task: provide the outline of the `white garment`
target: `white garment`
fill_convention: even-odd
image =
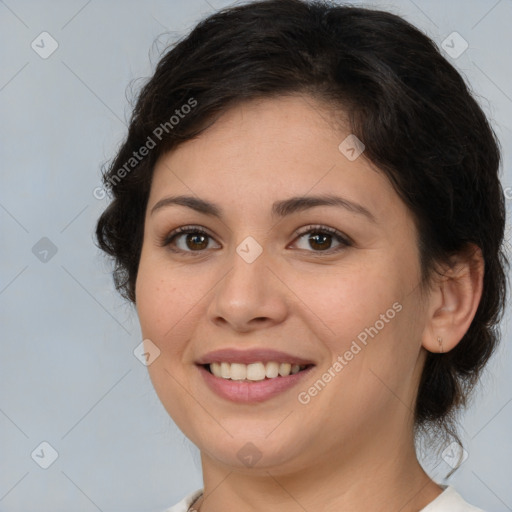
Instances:
[[[445,489],[441,494],[424,508],[419,512],[484,512],[480,509],[472,506],[465,501],[452,486],[440,486]],[[180,502],[163,512],[187,512],[190,506],[202,493],[204,489],[200,489],[188,495]]]

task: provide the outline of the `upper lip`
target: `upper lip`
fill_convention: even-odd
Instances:
[[[313,361],[280,351],[261,348],[257,349],[243,350],[228,348],[224,348],[210,352],[200,357],[195,363],[201,365],[217,362],[239,363],[246,364],[261,362],[265,363],[269,362],[288,363],[302,365],[307,365],[314,364]]]

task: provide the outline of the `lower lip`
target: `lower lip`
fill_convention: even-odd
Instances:
[[[297,384],[308,375],[314,366],[309,367],[302,371],[285,377],[279,377],[257,381],[242,381],[230,380],[215,376],[202,366],[198,365],[199,370],[205,381],[212,391],[221,397],[237,403],[248,403],[263,402],[284,392]]]

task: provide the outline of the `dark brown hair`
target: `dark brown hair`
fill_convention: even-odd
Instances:
[[[306,94],[332,107],[341,108],[349,117],[351,131],[366,145],[364,156],[388,177],[416,221],[423,279],[426,284],[439,263],[447,263],[451,256],[474,244],[481,248],[485,262],[484,292],[471,326],[457,347],[445,354],[428,353],[418,392],[415,414],[415,426],[439,426],[452,433],[454,411],[464,404],[481,371],[499,341],[498,323],[502,316],[506,297],[506,257],[502,249],[505,225],[505,199],[498,175],[500,160],[499,143],[484,114],[458,71],[445,59],[431,39],[400,17],[388,12],[350,6],[337,6],[327,2],[292,0],[269,0],[228,8],[205,19],[161,57],[153,76],[140,91],[125,141],[104,173],[104,184],[110,188],[113,199],[98,221],[96,234],[100,247],[115,259],[114,279],[117,288],[128,300],[135,301],[134,289],[143,239],[144,218],[155,162],[159,156],[197,135],[227,109],[243,101],[297,93]]]

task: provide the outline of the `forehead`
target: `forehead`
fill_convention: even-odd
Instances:
[[[364,158],[364,153],[352,162],[338,147],[351,133],[339,119],[344,120],[343,112],[330,110],[310,97],[291,96],[245,102],[229,109],[198,137],[181,144],[172,151],[160,157],[155,167],[150,200],[153,204],[167,193],[192,193],[211,200],[240,207],[241,203],[253,202],[254,208],[291,196],[338,192],[349,199],[372,206],[375,215],[381,215],[397,207],[397,196],[386,177]]]

